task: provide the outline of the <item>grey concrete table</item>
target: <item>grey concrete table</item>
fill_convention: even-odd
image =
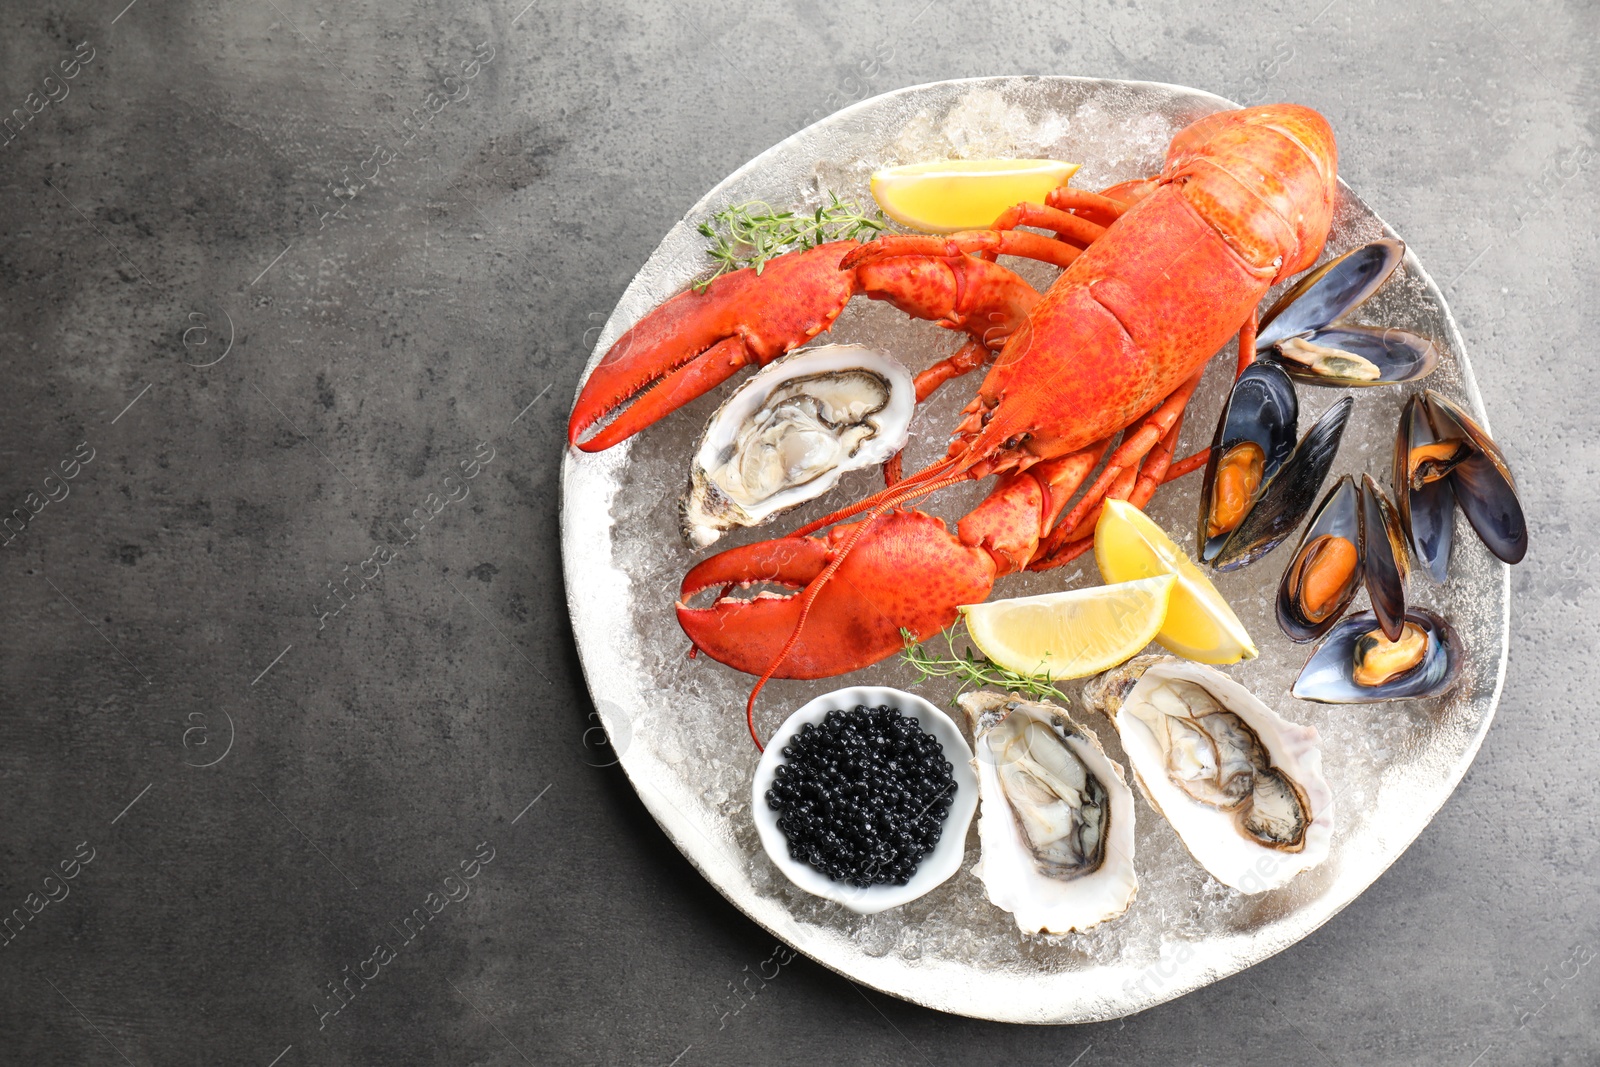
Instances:
[[[763,6],[492,2],[410,4],[68,0],[3,6],[0,242],[0,504],[30,517],[4,540],[0,773],[0,1062],[22,1064],[1013,1063],[1388,1064],[1592,1063],[1600,1055],[1596,667],[1595,328],[1600,251],[1596,8],[1298,0],[1246,14],[1227,3],[979,4],[947,0]],[[1531,558],[1515,572],[1510,672],[1499,717],[1474,768],[1428,832],[1365,896],[1304,943],[1244,974],[1119,1024],[1030,1031],[940,1016],[858,988],[801,958],[747,1003],[732,990],[775,946],[700,879],[660,833],[597,741],[566,621],[557,547],[557,456],[587,342],[666,227],[723,174],[822,113],[897,85],[989,73],[1075,73],[1181,82],[1240,99],[1291,99],[1322,109],[1341,136],[1343,176],[1410,240],[1454,303],[1500,440],[1517,466],[1535,531]]]

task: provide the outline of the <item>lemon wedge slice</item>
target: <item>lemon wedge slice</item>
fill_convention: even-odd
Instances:
[[[1226,664],[1256,657],[1256,647],[1235,613],[1199,568],[1154,521],[1125,501],[1107,500],[1096,527],[1094,549],[1101,575],[1107,582],[1125,582],[1162,574],[1175,575],[1177,580],[1163,627],[1155,639],[1174,654],[1203,663]]]
[[[1004,210],[1024,201],[1042,203],[1049,192],[1062,185],[1080,168],[1078,164],[1038,159],[989,159],[985,160],[950,160],[890,167],[876,171],[871,178],[871,192],[885,214],[905,227],[935,233],[945,233],[989,227]]]
[[[1152,641],[1162,627],[1177,580],[1173,575],[1162,575],[1124,583],[961,606],[969,635],[982,653],[994,663],[1016,673],[1062,680],[1095,674],[1127,661]]]

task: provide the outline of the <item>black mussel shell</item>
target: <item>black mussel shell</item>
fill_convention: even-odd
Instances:
[[[1318,506],[1280,582],[1276,605],[1276,614],[1281,630],[1296,643],[1305,643],[1319,638],[1336,624],[1362,583],[1362,494],[1349,476],[1342,476]],[[1299,587],[1306,558],[1322,537],[1342,537],[1356,549],[1355,565],[1343,592],[1336,602],[1329,606],[1320,620],[1313,620],[1304,609]]]
[[[1439,437],[1434,433],[1421,395],[1413,395],[1407,401],[1400,418],[1395,443],[1393,485],[1402,525],[1410,544],[1412,554],[1434,581],[1441,584],[1446,581],[1454,524],[1454,495],[1449,477],[1439,478],[1418,486],[1412,483],[1410,457],[1414,450],[1437,443]]]
[[[1327,327],[1369,298],[1383,283],[1400,263],[1405,251],[1403,243],[1393,239],[1383,239],[1363,245],[1306,274],[1281,296],[1262,318],[1255,347],[1259,353],[1290,337],[1312,333]]]
[[[1502,453],[1484,430],[1462,408],[1429,389],[1424,396],[1433,432],[1441,439],[1464,438],[1472,444],[1472,453],[1455,465],[1448,476],[1457,502],[1482,541],[1497,558],[1509,564],[1520,562],[1527,550],[1528,534],[1514,479]]]
[[[1201,561],[1214,558],[1227,538],[1227,533],[1208,538],[1207,529],[1220,461],[1229,450],[1244,442],[1253,442],[1261,448],[1264,457],[1262,482],[1255,499],[1293,451],[1297,435],[1298,401],[1293,383],[1282,369],[1270,363],[1258,362],[1246,369],[1233,385],[1219,421],[1201,486],[1200,510],[1196,543],[1201,547]]]
[[[1334,326],[1306,335],[1287,338],[1275,345],[1269,358],[1280,364],[1296,380],[1319,385],[1343,387],[1381,386],[1412,381],[1425,377],[1435,369],[1439,358],[1437,346],[1428,338],[1394,327]]]
[[[1330,631],[1326,639],[1312,654],[1292,688],[1292,695],[1298,699],[1337,704],[1372,703],[1400,699],[1431,697],[1444,692],[1456,681],[1464,656],[1460,640],[1448,623],[1432,612],[1414,607],[1404,618],[1422,629],[1429,640],[1422,661],[1414,668],[1375,687],[1361,686],[1352,680],[1356,643],[1365,635],[1379,628],[1374,614],[1366,611],[1346,618]]]
[[[1406,614],[1405,586],[1408,569],[1405,540],[1395,508],[1371,477],[1364,475],[1362,489],[1363,529],[1362,558],[1370,601],[1381,628],[1391,642],[1400,639]]]
[[[1299,525],[1315,502],[1336,455],[1354,400],[1347,396],[1334,403],[1306,434],[1294,451],[1264,488],[1248,515],[1229,536],[1212,564],[1220,571],[1231,571],[1247,565],[1269,553]]]

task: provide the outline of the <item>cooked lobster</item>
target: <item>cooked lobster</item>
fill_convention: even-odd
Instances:
[[[697,650],[759,678],[751,702],[769,677],[816,678],[858,669],[902,649],[902,628],[923,638],[955,621],[957,605],[983,600],[999,575],[1061,565],[1091,546],[1094,521],[1106,497],[1144,504],[1162,481],[1193,465],[1171,463],[1183,412],[1211,356],[1238,334],[1241,366],[1253,356],[1257,306],[1271,285],[1311,266],[1324,249],[1336,198],[1336,146],[1327,120],[1309,108],[1280,104],[1212,114],[1175,136],[1160,175],[1094,193],[1062,187],[1039,203],[1010,208],[990,229],[937,237],[894,235],[867,243],[839,242],[778,258],[759,275],[747,269],[718,279],[704,294],[685,293],[668,301],[621,337],[584,385],[568,429],[573,443],[586,450],[609,447],[751,364],[766,362],[828,328],[853,294],[863,293],[970,335],[964,348],[917,377],[919,399],[950,378],[994,360],[942,460],[893,484],[786,537],[726,550],[696,565],[683,580],[677,616]],[[998,474],[993,491],[950,532],[941,519],[901,505],[950,484]],[[1066,268],[1042,296],[994,260],[997,255],[1024,256]],[[740,599],[730,593],[762,583],[795,591]],[[694,594],[719,587],[723,593],[707,608],[687,606]],[[633,403],[590,438],[582,435],[632,398]],[[1104,458],[1103,469],[1069,512],[1067,505]]]

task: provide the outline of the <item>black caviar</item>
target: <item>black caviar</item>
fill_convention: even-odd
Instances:
[[[834,879],[863,889],[876,884],[905,885],[938,841],[958,787],[939,741],[896,708],[856,706],[852,711],[830,710],[820,725],[808,724],[781,750],[786,762],[779,764],[766,797],[789,843],[790,855]]]

